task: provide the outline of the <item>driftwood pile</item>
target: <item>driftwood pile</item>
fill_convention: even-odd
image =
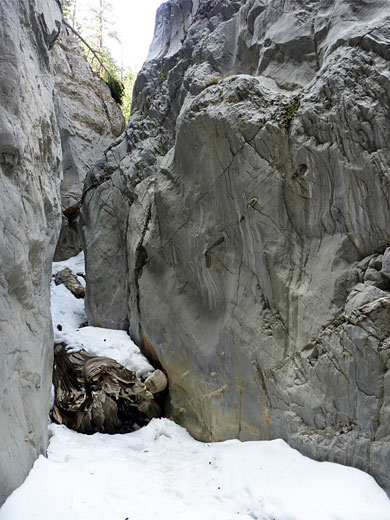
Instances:
[[[83,350],[75,352],[70,351],[63,342],[55,346],[55,360],[53,378],[55,390],[55,399],[52,417],[55,422],[63,424],[76,431],[89,434],[97,432],[106,433],[123,433],[135,430],[133,425],[144,426],[150,419],[161,415],[159,400],[167,385],[167,379],[162,371],[157,370],[143,382],[137,378],[135,372],[129,370],[111,358],[94,356]]]

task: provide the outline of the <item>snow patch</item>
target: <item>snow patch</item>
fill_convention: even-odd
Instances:
[[[358,470],[331,463],[319,463],[305,457],[281,440],[242,442],[236,440],[217,443],[202,443],[192,439],[185,430],[167,419],[154,419],[145,427],[135,432],[122,435],[82,435],[57,425],[50,425],[51,438],[47,459],[41,456],[23,485],[11,495],[0,512],[0,520],[11,520],[26,518],[33,520],[109,520],[200,520],[390,520],[390,503],[385,494],[370,476]]]

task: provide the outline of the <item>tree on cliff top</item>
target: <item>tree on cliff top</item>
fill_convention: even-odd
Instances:
[[[135,74],[130,71],[126,71],[114,60],[107,43],[110,39],[122,44],[118,34],[112,29],[115,25],[113,18],[114,9],[110,0],[89,0],[81,5],[80,0],[64,0],[63,5],[64,14],[82,38],[81,44],[86,58],[94,72],[109,86],[112,95],[116,102],[121,105],[126,120],[128,120],[131,106],[131,97]]]

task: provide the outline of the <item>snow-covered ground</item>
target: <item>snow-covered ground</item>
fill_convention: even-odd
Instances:
[[[72,294],[63,284],[56,286],[53,279],[51,285],[51,304],[55,342],[64,342],[71,348],[76,349],[81,348],[94,355],[111,357],[129,369],[136,371],[137,376],[144,378],[154,369],[125,331],[116,330],[93,327],[79,327],[87,321],[84,309],[84,300],[75,298]],[[84,253],[80,254],[66,261],[53,263],[53,275],[67,267],[71,269],[74,274],[80,273],[85,274],[84,261]],[[83,277],[79,275],[78,280],[84,285],[85,283]],[[61,325],[61,330],[58,330],[57,325]]]
[[[154,419],[145,427],[135,432],[121,435],[82,435],[58,425],[50,424],[51,441],[46,458],[42,456],[37,460],[24,484],[11,495],[0,511],[0,520],[167,520],[390,520],[390,502],[383,491],[370,476],[358,470],[335,464],[315,462],[290,448],[282,440],[247,442],[234,440],[218,443],[203,443],[196,441],[182,428],[167,419]],[[74,348],[82,346],[92,353],[110,356],[145,375],[151,368],[149,364],[124,332],[89,327],[77,328],[86,320],[79,301],[62,286],[52,285],[53,322],[57,340],[71,343]],[[74,272],[82,272],[82,256],[70,261],[54,264],[53,273],[69,265]],[[56,329],[58,322],[63,326],[62,332]]]

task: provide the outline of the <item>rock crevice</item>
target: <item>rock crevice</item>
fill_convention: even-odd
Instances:
[[[388,74],[390,40],[388,3],[381,0],[370,2],[283,2],[278,0],[200,1],[171,0],[158,11],[154,41],[135,87],[133,111],[128,129],[88,176],[81,210],[84,242],[87,256],[87,313],[92,323],[109,327],[128,328],[133,339],[160,362],[169,375],[169,414],[200,440],[221,440],[239,435],[240,439],[282,438],[309,456],[357,466],[373,474],[389,490],[389,350],[387,252],[390,219],[389,192],[390,85]],[[106,181],[88,189],[96,179]]]

